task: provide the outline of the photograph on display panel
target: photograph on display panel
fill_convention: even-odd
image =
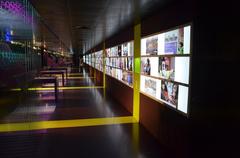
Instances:
[[[167,79],[174,80],[175,74],[175,58],[173,57],[159,57],[159,67],[158,71],[160,75],[160,77],[161,77],[165,79]]]
[[[184,50],[183,49],[184,47],[183,46],[184,40],[183,42],[184,36],[184,28],[181,28],[176,30],[170,31],[165,33],[165,40],[164,38],[165,43],[164,46],[165,54],[183,54]]]
[[[177,106],[178,102],[178,85],[172,82],[166,81],[162,81],[161,84],[161,99],[169,103],[175,107]]]
[[[121,80],[122,76],[122,70],[118,69],[116,69],[116,76],[115,77],[119,80]]]
[[[151,73],[151,63],[149,58],[142,58],[141,61],[141,72],[145,75],[150,75]]]
[[[128,56],[133,56],[134,52],[134,46],[133,42],[130,42],[129,45],[129,49]]]
[[[118,47],[118,56],[120,57],[122,54],[122,49],[121,45],[119,46]]]
[[[122,81],[126,82],[127,83],[130,85],[132,85],[133,81],[132,80],[133,75],[132,77],[132,73],[128,72],[123,70],[122,75]]]
[[[146,93],[152,96],[156,97],[156,93],[157,83],[156,81],[149,78],[150,79],[146,78],[145,81],[145,83],[144,88]]]
[[[105,55],[106,57],[110,57],[110,48],[109,48],[107,49],[106,50],[106,54]]]
[[[146,43],[146,54],[149,55],[157,55],[158,51],[158,36],[154,36],[156,37],[147,38]]]
[[[118,56],[118,47],[117,46],[115,47],[110,48],[110,56],[116,56],[114,57]]]
[[[124,70],[126,70],[127,64],[127,59],[125,58],[121,58],[121,64],[122,64],[120,68]]]
[[[128,43],[126,43],[122,45],[123,49],[122,47],[122,56],[128,56],[129,52],[128,45]]]
[[[133,59],[134,58],[131,57],[127,58],[127,69],[128,71],[132,71],[133,63]]]

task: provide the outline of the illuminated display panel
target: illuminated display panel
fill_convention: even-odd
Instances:
[[[191,46],[191,27],[189,24],[188,26],[180,27],[179,28],[151,36],[146,37],[141,39],[141,84],[140,88],[142,93],[164,103],[169,106],[173,108],[186,114],[188,113],[188,106],[190,81],[189,80],[190,76]]]
[[[94,63],[95,57],[94,59],[94,54],[90,54],[90,66],[94,67]]]
[[[90,55],[88,54],[84,56],[86,57],[85,61],[86,59],[86,64],[90,65]]]
[[[93,55],[93,60],[92,58],[93,62],[93,65],[92,66],[98,70],[102,72],[103,72],[103,51],[101,50],[102,51],[95,52],[91,55]]]
[[[86,56],[84,54],[83,58],[83,62],[86,63]]]
[[[107,76],[108,75],[117,79],[131,87],[132,87],[133,83],[133,42],[128,42],[121,45],[116,46],[106,49],[105,68]]]

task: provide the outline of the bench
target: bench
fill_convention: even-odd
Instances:
[[[58,98],[58,85],[57,78],[55,77],[36,77],[30,82],[33,84],[42,84],[53,83],[54,85],[55,95],[55,99],[57,102]]]
[[[37,84],[54,84],[55,100],[56,102],[58,99],[58,84],[57,77],[45,77],[37,76],[37,75],[36,71],[30,71],[32,72],[27,72],[19,73],[15,75],[12,76],[12,77],[16,82],[17,88],[19,88],[24,91],[27,90],[32,87],[36,85]]]
[[[62,82],[64,87],[65,78],[64,80],[64,72],[60,70],[43,70],[45,71],[40,71],[39,74],[42,75],[53,75],[60,74],[62,77]]]
[[[66,75],[66,81],[68,78],[68,68],[66,67],[51,67],[46,70],[60,70],[65,71]]]

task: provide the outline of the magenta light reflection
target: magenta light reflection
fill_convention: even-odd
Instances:
[[[31,23],[32,21],[32,17],[26,14],[27,11],[26,10],[22,4],[18,2],[14,1],[1,1],[0,5],[0,9],[1,8],[7,11],[12,14],[22,17],[24,19],[26,19],[27,23]]]

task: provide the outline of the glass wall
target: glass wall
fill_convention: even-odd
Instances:
[[[1,0],[0,3],[0,60],[1,82],[2,87],[7,87],[10,85],[14,85],[18,80],[19,75],[27,72],[34,71],[41,68],[41,57],[40,50],[35,47],[36,42],[37,43],[39,35],[39,15],[32,6],[27,0]],[[16,77],[16,79],[13,78]]]

